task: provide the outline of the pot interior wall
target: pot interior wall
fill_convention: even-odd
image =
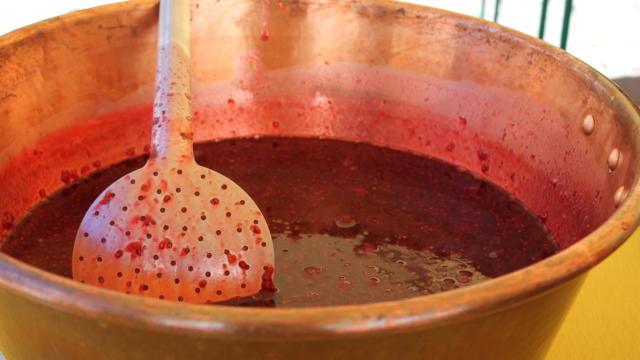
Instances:
[[[442,158],[497,183],[527,205],[542,218],[564,249],[601,224],[615,210],[614,193],[622,186],[631,187],[636,176],[629,132],[631,121],[598,83],[598,75],[539,44],[499,29],[445,13],[397,5],[378,5],[347,1],[288,2],[282,11],[275,3],[266,14],[270,36],[267,42],[261,39],[263,9],[259,2],[248,0],[194,3],[193,28],[195,141],[269,135],[337,138],[371,143]],[[54,20],[0,39],[0,165],[2,236],[45,195],[94,170],[148,151],[155,46],[155,8],[151,1],[142,1],[138,6],[121,12],[116,4],[111,12]],[[612,172],[606,162],[613,149],[619,149],[622,159]],[[595,131],[587,136],[583,131],[583,119],[590,114],[595,120]]]

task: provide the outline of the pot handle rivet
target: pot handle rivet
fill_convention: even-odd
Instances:
[[[595,121],[592,115],[588,113],[583,120],[582,127],[582,129],[583,133],[588,136],[592,134],[595,128]]]
[[[621,161],[621,155],[620,151],[616,148],[614,148],[610,153],[607,161],[608,165],[609,171],[612,172],[618,167]]]

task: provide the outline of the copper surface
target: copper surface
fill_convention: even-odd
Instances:
[[[284,11],[273,1],[268,16],[270,40],[262,41],[262,5],[254,0],[193,1],[194,104],[196,141],[258,135],[322,136],[367,142],[436,156],[453,162],[504,187],[539,214],[548,217],[547,224],[565,250],[534,265],[484,283],[431,296],[363,305],[290,309],[260,309],[176,304],[111,292],[53,275],[0,254],[0,350],[10,359],[201,359],[218,357],[271,358],[483,358],[542,358],[588,269],[609,255],[637,228],[640,192],[637,186],[640,114],[630,100],[606,78],[572,56],[543,42],[488,22],[442,11],[388,1],[284,1]],[[0,214],[3,224],[0,237],[39,200],[39,189],[51,192],[60,187],[61,170],[80,170],[98,159],[103,167],[126,158],[127,148],[141,152],[147,142],[153,79],[157,9],[155,1],[132,1],[69,14],[0,37]],[[232,96],[246,111],[229,121],[211,121],[206,114]],[[402,124],[381,120],[385,102],[376,110],[369,106],[378,99],[409,104]],[[305,94],[316,102],[302,105],[310,114],[303,118],[276,107],[260,107],[263,102],[293,101]],[[478,145],[490,150],[491,168],[483,172],[475,152]],[[109,116],[117,110],[139,106],[140,121]],[[609,171],[608,158],[615,147],[622,155],[614,171]],[[596,128],[589,136],[583,133],[583,118],[593,116]],[[59,129],[77,127],[74,139],[56,137]],[[456,138],[457,152],[444,150]],[[616,208],[615,196],[627,198]],[[277,116],[280,127],[270,126]]]

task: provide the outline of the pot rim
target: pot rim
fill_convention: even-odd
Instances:
[[[169,332],[177,331],[200,336],[248,337],[265,339],[290,338],[310,338],[330,335],[353,335],[412,330],[418,328],[436,327],[485,314],[495,309],[513,306],[539,295],[580,275],[604,259],[627,239],[640,223],[640,185],[636,179],[630,188],[626,201],[598,228],[568,248],[548,258],[514,272],[470,286],[436,294],[399,300],[353,305],[274,309],[185,304],[129,295],[84,284],[37,268],[0,253],[0,285],[3,289],[43,305],[106,323],[111,322]],[[594,69],[567,53],[538,39],[487,21],[438,9],[429,9],[433,13],[467,22],[480,23],[491,31],[500,31],[512,37],[525,40],[580,73],[593,78],[631,118],[632,126],[637,130],[640,125],[640,110],[616,85]],[[106,13],[129,9],[155,6],[156,0],[144,0],[113,4],[62,15],[63,19],[73,22],[97,12]],[[59,26],[58,17],[25,27],[1,37],[0,46],[12,44],[34,33]],[[425,9],[423,6],[385,0],[366,0],[382,7]],[[640,136],[636,130],[632,140],[632,147],[640,150]],[[640,164],[633,164],[636,173],[640,173]]]

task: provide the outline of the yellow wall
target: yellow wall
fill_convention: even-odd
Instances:
[[[637,232],[617,251],[590,272],[555,340],[546,360],[583,360],[594,359],[613,360],[640,359],[640,231]]]

